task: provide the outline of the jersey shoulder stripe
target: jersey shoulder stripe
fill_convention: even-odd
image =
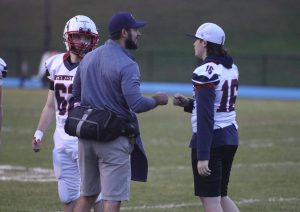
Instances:
[[[192,76],[192,81],[194,85],[201,84],[211,83],[216,84],[220,81],[219,76],[220,74],[219,65],[211,62],[210,63],[206,63],[195,69]]]
[[[218,83],[220,80],[218,75],[216,74],[213,75],[209,78],[205,76],[201,75],[200,76],[194,73],[193,72],[192,78],[192,82],[194,85],[203,84],[213,83],[214,84]]]

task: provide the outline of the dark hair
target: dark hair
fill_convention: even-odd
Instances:
[[[228,55],[228,52],[225,50],[223,45],[217,44],[211,42],[207,42],[206,51],[207,49],[207,56],[224,56]]]
[[[116,32],[110,35],[110,39],[115,40],[119,40],[121,37],[121,31],[117,31],[119,32]]]
[[[120,31],[114,32],[114,33],[110,35],[110,39],[115,40],[119,40],[121,37],[122,30]],[[128,32],[130,28],[123,28]]]

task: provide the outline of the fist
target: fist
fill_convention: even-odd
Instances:
[[[40,151],[41,147],[41,140],[40,139],[36,139],[35,136],[32,141],[32,147],[33,151],[38,152]]]
[[[168,98],[167,94],[163,93],[157,93],[152,97],[155,99],[156,103],[156,105],[166,105],[168,102]]]
[[[173,104],[176,106],[184,107],[188,105],[189,103],[189,102],[188,98],[180,94],[175,94],[173,97]]]

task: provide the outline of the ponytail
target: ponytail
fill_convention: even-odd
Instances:
[[[206,51],[207,49],[207,56],[219,56],[223,57],[228,55],[227,51],[225,50],[223,45],[216,44],[211,42],[207,42]]]

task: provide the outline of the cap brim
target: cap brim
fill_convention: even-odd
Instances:
[[[140,28],[145,26],[146,24],[146,22],[136,22],[135,24],[130,26],[132,28]]]
[[[193,34],[186,34],[186,36],[191,37],[197,39],[201,39],[197,37]]]

